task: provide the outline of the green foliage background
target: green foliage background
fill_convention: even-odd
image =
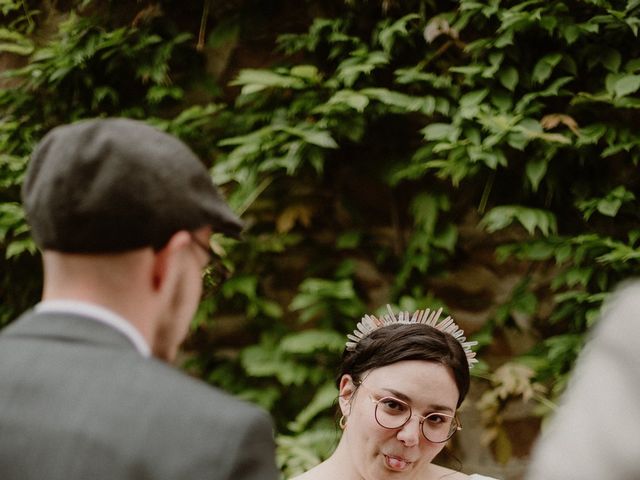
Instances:
[[[469,261],[465,230],[471,225],[495,250],[495,259],[518,273],[520,281],[474,334],[489,361],[475,371],[488,388],[479,405],[485,414],[486,437],[501,462],[511,455],[501,413],[508,402],[538,400],[543,415],[560,392],[604,298],[620,280],[635,274],[640,256],[638,220],[638,109],[640,105],[640,1],[575,0],[345,1],[108,2],[49,2],[1,0],[0,59],[7,60],[0,91],[0,246],[1,284],[0,325],[5,324],[38,299],[40,266],[19,202],[19,189],[30,152],[39,138],[54,126],[87,117],[116,115],[140,118],[181,137],[201,155],[234,207],[248,221],[245,242],[212,239],[234,276],[203,301],[185,349],[185,367],[202,378],[266,407],[274,416],[279,434],[279,462],[288,477],[325,457],[337,440],[332,407],[335,397],[332,372],[355,319],[387,302],[403,309],[442,306],[451,311],[461,306],[439,294],[431,281],[444,278]],[[513,330],[538,340],[527,351],[492,357],[492,344]]]

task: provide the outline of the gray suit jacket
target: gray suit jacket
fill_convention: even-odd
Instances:
[[[122,334],[105,325],[75,315],[27,313],[0,333],[0,480],[118,480],[122,479],[223,480],[275,480],[280,476],[275,465],[272,426],[266,414],[157,360],[142,357]]]

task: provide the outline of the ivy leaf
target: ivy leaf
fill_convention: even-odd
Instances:
[[[526,174],[529,181],[534,192],[537,192],[540,183],[542,179],[545,175],[547,171],[548,164],[546,159],[535,158],[528,161],[526,165]]]
[[[519,255],[519,258],[526,258],[527,260],[540,261],[544,261],[549,259],[553,256],[554,252],[553,246],[547,242],[536,241],[524,245]]]
[[[598,202],[597,206],[597,210],[603,215],[611,217],[615,217],[620,208],[622,204],[621,200],[617,198],[605,198]]]
[[[376,51],[370,52],[365,49],[361,49],[352,53],[350,57],[340,63],[337,69],[337,79],[343,82],[345,86],[349,87],[353,86],[358,79],[363,75],[369,75],[377,68],[388,64],[390,59],[386,53],[381,51]]]
[[[298,65],[291,68],[290,73],[293,76],[316,82],[320,81],[320,76],[317,67],[313,65]]]
[[[515,113],[522,113],[532,102],[532,101],[541,97],[547,97],[558,96],[560,93],[560,88],[573,80],[573,77],[567,76],[569,77],[561,77],[555,80],[545,89],[539,92],[531,92],[524,95],[517,104],[515,108]]]
[[[640,109],[640,98],[625,97],[617,98],[613,101],[613,105],[617,108],[626,109]]]
[[[596,144],[600,139],[605,134],[607,130],[607,126],[602,123],[596,123],[580,128],[580,136],[578,140],[577,145],[590,144]]]
[[[521,123],[513,128],[514,132],[519,132],[529,139],[539,139],[548,142],[566,144],[571,144],[571,140],[562,134],[552,133],[547,133],[543,132],[540,123],[532,119],[524,119]]]
[[[481,89],[483,90],[478,90],[470,92],[462,96],[459,101],[460,107],[464,107],[475,106],[479,105],[485,98],[489,94],[489,89]]]
[[[622,57],[619,51],[614,49],[608,49],[605,53],[604,58],[603,56],[602,62],[603,66],[608,70],[613,73],[618,72],[622,61]]]
[[[19,203],[11,202],[0,203],[0,241],[5,241],[10,231],[15,233],[20,226],[26,224],[25,214],[23,208]]]
[[[280,127],[278,129],[299,137],[303,139],[307,143],[330,149],[334,149],[338,148],[338,145],[329,132],[315,129],[307,129],[295,127]]]
[[[289,423],[288,426],[291,431],[296,433],[304,431],[311,420],[321,412],[332,407],[334,404],[338,395],[338,392],[333,382],[328,382],[321,386],[317,391],[311,401],[303,410],[299,412],[294,421]]]
[[[640,75],[626,75],[617,80],[613,88],[614,92],[617,97],[622,97],[628,95],[637,91],[640,87]]]
[[[500,427],[495,427],[498,428],[497,433],[495,439],[495,450],[496,460],[500,463],[504,465],[512,458],[513,450],[512,444],[505,430]]]
[[[448,223],[442,230],[437,232],[437,233],[433,238],[433,246],[446,250],[451,253],[454,251],[458,238],[458,231],[452,223]]]
[[[424,136],[425,140],[447,140],[453,143],[459,137],[460,133],[460,129],[453,125],[441,123],[432,123],[426,127],[421,130],[421,132]]]
[[[225,298],[232,298],[236,293],[247,298],[252,299],[256,298],[257,294],[257,288],[258,280],[256,276],[252,275],[235,275],[223,283],[222,288],[222,293]]]
[[[243,367],[249,375],[257,377],[268,377],[275,376],[282,384],[286,386],[303,384],[309,374],[308,368],[284,357],[281,351],[270,345],[256,345],[245,348],[241,353],[241,362]]]
[[[625,23],[629,26],[635,37],[636,35],[637,38],[640,25],[640,19],[636,17],[625,18]]]
[[[336,353],[340,353],[344,349],[345,343],[345,337],[337,332],[330,330],[310,329],[287,335],[280,341],[280,349],[284,352],[295,354],[311,354],[318,351],[325,350]]]
[[[516,215],[516,217],[529,233],[532,235],[537,225],[538,216],[534,210],[530,209],[521,209]]]
[[[633,201],[636,198],[634,194],[621,185],[612,190],[605,196],[601,198],[593,198],[577,202],[576,203],[577,208],[582,211],[583,216],[587,221],[596,210],[603,215],[611,217],[615,217],[623,204]]]
[[[580,34],[580,30],[577,25],[572,23],[570,24],[561,26],[560,30],[561,34],[564,38],[568,45],[572,44],[579,38]]]
[[[336,104],[343,104],[361,113],[363,112],[369,103],[369,98],[365,95],[347,89],[338,91],[331,97],[327,103],[331,105]]]
[[[500,83],[506,88],[511,91],[514,91],[518,83],[519,77],[518,70],[512,66],[500,71],[499,78]]]
[[[33,41],[19,33],[5,28],[0,28],[0,53],[5,52],[18,55],[27,56],[34,52],[35,47]]]
[[[631,73],[637,72],[640,68],[640,58],[635,58],[628,61],[625,66],[624,69],[626,72]]]
[[[474,77],[476,75],[480,74],[485,71],[486,66],[477,64],[473,64],[464,66],[456,67],[450,67],[448,71],[455,73],[460,73],[470,78]]]
[[[482,75],[483,78],[495,78],[496,74],[502,63],[504,56],[503,52],[492,52],[488,58],[490,66],[486,68]]]
[[[260,91],[267,88],[290,88],[299,89],[304,87],[305,83],[299,78],[280,74],[272,71],[253,69],[245,69],[240,71],[239,75],[229,85],[242,85],[242,95],[246,95]]]
[[[390,25],[382,29],[379,34],[379,41],[385,52],[390,53],[396,38],[408,37],[408,25],[411,21],[421,19],[418,14],[412,13],[414,14],[409,14],[399,19]]]
[[[182,99],[184,95],[184,91],[180,88],[173,86],[153,85],[148,91],[146,97],[151,104],[158,104],[169,97],[174,100],[178,100]],[[117,99],[117,92],[110,89],[105,89],[100,92],[100,101],[108,96],[114,100]],[[98,92],[96,92],[96,98],[98,98]]]
[[[480,222],[480,226],[487,229],[490,233],[503,229],[512,224],[514,221],[518,221],[527,231],[532,236],[537,228],[546,236],[557,231],[557,222],[554,214],[550,212],[543,210],[511,205],[507,205],[494,208],[487,213]]]
[[[348,231],[338,236],[336,243],[336,248],[341,249],[354,249],[360,246],[362,239],[362,233],[358,231]]]
[[[6,259],[10,259],[21,255],[25,253],[29,253],[33,255],[37,253],[37,248],[34,241],[30,237],[25,239],[13,240],[8,246],[6,250],[5,255]]]
[[[556,264],[561,264],[570,259],[572,252],[571,246],[567,244],[562,244],[564,245],[559,246],[555,252],[555,258]]]
[[[280,233],[286,233],[292,230],[297,222],[305,227],[309,227],[311,225],[311,221],[313,214],[313,209],[306,205],[293,204],[286,207],[282,213],[277,217],[276,224],[276,230]]]
[[[618,211],[622,204],[635,200],[635,195],[627,190],[624,186],[619,186],[614,189],[604,198],[598,203],[598,211],[604,215],[613,217],[613,216],[617,215]]]
[[[615,87],[618,81],[619,80],[626,76],[624,73],[609,73],[605,78],[605,89],[609,94],[614,95],[615,93]]]
[[[554,53],[552,54],[548,54],[538,61],[534,67],[532,75],[532,79],[534,82],[542,84],[551,76],[553,70],[562,58],[562,54],[558,53]]]
[[[382,88],[368,88],[360,90],[360,93],[372,99],[377,100],[386,105],[400,108],[406,111],[413,112],[422,111],[428,114],[432,113],[435,108],[435,102],[433,97],[416,97],[407,95],[403,93]]]
[[[318,278],[308,278],[300,284],[298,292],[289,305],[289,309],[293,311],[300,311],[300,320],[304,322],[307,321],[323,311],[327,300],[337,301],[344,300],[350,302],[357,297],[351,279],[344,279],[336,281]]]

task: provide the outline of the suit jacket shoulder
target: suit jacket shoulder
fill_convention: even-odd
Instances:
[[[142,357],[124,336],[107,326],[82,318],[60,315],[36,315],[21,319],[0,334],[0,478],[7,480],[141,479],[276,480],[279,476],[275,465],[272,426],[266,413],[159,361]]]

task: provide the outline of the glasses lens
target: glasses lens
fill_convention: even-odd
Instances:
[[[375,417],[378,424],[382,427],[392,429],[401,427],[411,418],[411,409],[409,405],[397,399],[390,397],[384,397],[377,402],[375,412]]]
[[[452,437],[454,433],[458,430],[459,424],[456,417],[439,413],[432,413],[427,415],[422,424],[423,435],[430,441],[436,443],[440,443],[445,442]]]
[[[203,272],[203,296],[213,295],[218,292],[219,289],[224,282],[230,276],[230,272],[219,257],[213,257]]]

